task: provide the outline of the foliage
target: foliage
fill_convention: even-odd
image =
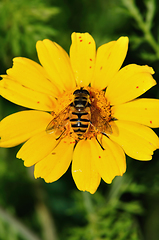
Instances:
[[[0,240],[89,240],[158,240],[159,232],[158,226],[159,204],[159,176],[158,172],[159,166],[159,154],[157,150],[152,161],[146,162],[137,161],[127,158],[127,171],[123,177],[116,177],[110,186],[102,182],[97,192],[93,195],[86,193],[79,192],[75,186],[69,170],[61,179],[54,183],[48,185],[42,180],[34,180],[33,175],[33,168],[25,168],[22,161],[15,158],[18,147],[10,149],[0,149]],[[34,0],[30,1],[24,0],[0,0],[0,67],[3,74],[11,64],[12,58],[16,56],[25,56],[36,60],[35,44],[38,39],[49,38],[59,43],[68,51],[70,43],[70,35],[72,31],[90,32],[96,40],[98,46],[108,41],[116,39],[122,35],[127,35],[130,39],[130,46],[128,55],[126,59],[126,63],[148,64],[156,70],[155,79],[158,80],[159,74],[158,66],[159,60],[158,24],[159,8],[156,0],[100,0],[96,1],[88,0]],[[22,109],[1,98],[0,103],[0,118]],[[159,91],[156,87],[143,96],[159,97]]]
[[[129,202],[126,202],[120,197],[129,192],[131,194],[139,192],[138,194],[146,190],[140,185],[138,186],[130,181],[125,175],[123,178],[119,177],[115,179],[112,185],[107,194],[108,197],[102,196],[98,193],[95,194],[95,197],[89,196],[91,195],[87,193],[83,193],[83,197],[81,194],[76,194],[77,200],[83,202],[83,209],[85,213],[86,223],[84,226],[71,228],[69,231],[68,238],[66,239],[75,240],[99,240],[103,239],[107,240],[112,239],[116,240],[120,239],[125,240],[129,239],[132,240],[136,239],[140,239],[140,235],[139,230],[138,221],[136,218],[137,215],[142,215],[144,211],[139,201],[133,200]]]
[[[12,58],[14,56],[19,56],[23,54],[28,55],[32,55],[33,52],[35,52],[35,44],[37,40],[49,37],[55,36],[57,32],[55,29],[49,26],[49,22],[53,17],[59,13],[59,8],[51,6],[47,6],[45,2],[40,0],[29,1],[25,0],[1,0],[0,3],[0,46],[4,46],[0,48],[0,60],[4,61],[7,65],[8,58]]]

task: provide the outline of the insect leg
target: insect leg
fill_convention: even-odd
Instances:
[[[98,143],[102,149],[103,150],[105,150],[100,142],[97,137],[96,135],[96,139]]]
[[[57,143],[53,149],[54,150],[59,144],[63,138],[60,137],[64,134],[64,132],[67,130],[65,129],[60,135],[58,138],[55,139],[59,142],[57,142]],[[60,141],[58,141],[58,140],[59,140]]]
[[[58,138],[55,139],[58,140],[59,140],[65,132],[66,131],[66,127],[63,132],[62,132]]]

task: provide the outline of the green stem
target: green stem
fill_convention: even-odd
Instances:
[[[58,238],[55,223],[52,215],[51,215],[49,210],[44,201],[44,193],[42,187],[41,189],[41,185],[38,185],[38,182],[35,186],[36,195],[38,200],[35,206],[39,221],[41,225],[43,239],[48,240],[58,240]]]
[[[42,187],[39,182],[40,181],[36,181],[36,183],[34,183],[35,190],[37,201],[36,205],[35,206],[36,212],[38,216],[39,222],[40,222],[43,239],[48,240],[58,240],[58,236],[57,231],[55,224],[54,219],[47,206],[45,203],[44,198],[45,193],[44,192]],[[28,171],[28,173],[31,178],[32,174],[32,171],[31,173],[29,168]]]
[[[138,26],[143,33],[144,35],[145,40],[147,41],[152,48],[156,54],[157,59],[159,59],[159,45],[156,41],[152,34],[151,33],[150,28],[150,24],[145,21],[144,20],[142,16],[139,11],[134,2],[134,0],[123,0],[123,3],[125,6],[129,11],[131,15],[135,20],[137,22]]]
[[[36,206],[36,210],[39,218],[40,224],[41,222],[42,232],[43,238],[46,240],[58,240],[57,234],[54,221],[53,220],[53,219],[46,206],[43,202],[39,202]]]
[[[21,223],[21,222],[11,215],[5,210],[0,207],[0,219],[4,222],[5,222],[11,226],[11,227],[15,229],[18,234],[25,239],[30,240],[40,240],[40,238],[35,235],[31,230]]]
[[[82,192],[84,201],[85,208],[87,213],[88,219],[90,226],[92,238],[92,240],[101,240],[101,238],[97,235],[99,235],[98,232],[98,219],[97,212],[95,211],[91,197],[91,194],[87,192]]]

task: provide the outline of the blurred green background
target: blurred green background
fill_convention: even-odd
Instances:
[[[0,240],[115,240],[159,240],[159,151],[155,152],[152,161],[142,162],[127,158],[127,171],[123,177],[116,177],[110,186],[102,182],[94,195],[77,191],[69,169],[63,177],[55,183],[47,184],[41,179],[35,180],[33,176],[33,168],[27,168],[23,166],[23,162],[15,157],[20,146],[9,149],[0,149]],[[35,46],[37,40],[48,38],[58,43],[68,52],[71,41],[70,36],[73,31],[82,32],[89,32],[94,38],[98,46],[111,40],[115,40],[121,36],[128,36],[130,40],[129,50],[124,65],[131,63],[153,66],[155,73],[154,77],[158,83],[159,75],[159,0],[143,0],[139,1],[127,0],[16,0],[0,0],[0,73],[4,74],[7,68],[12,67],[12,58],[16,56],[22,56],[38,61]],[[23,109],[0,97],[0,119],[10,114]],[[143,97],[159,98],[159,87],[157,86],[147,92]]]

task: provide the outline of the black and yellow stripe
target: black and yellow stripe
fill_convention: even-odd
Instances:
[[[81,88],[77,90],[73,93],[75,97],[74,96],[74,100],[71,105],[72,107],[71,117],[70,118],[71,126],[73,130],[77,135],[80,140],[85,132],[86,133],[88,129],[90,122],[90,107],[89,96],[89,92],[86,90]]]
[[[81,118],[85,115],[89,115],[88,114],[87,112],[82,112],[82,111],[80,112],[72,112],[72,115],[76,117],[74,118],[72,118],[70,119],[71,125],[72,128],[75,133],[80,136],[87,131],[90,121],[90,120],[86,118]]]

